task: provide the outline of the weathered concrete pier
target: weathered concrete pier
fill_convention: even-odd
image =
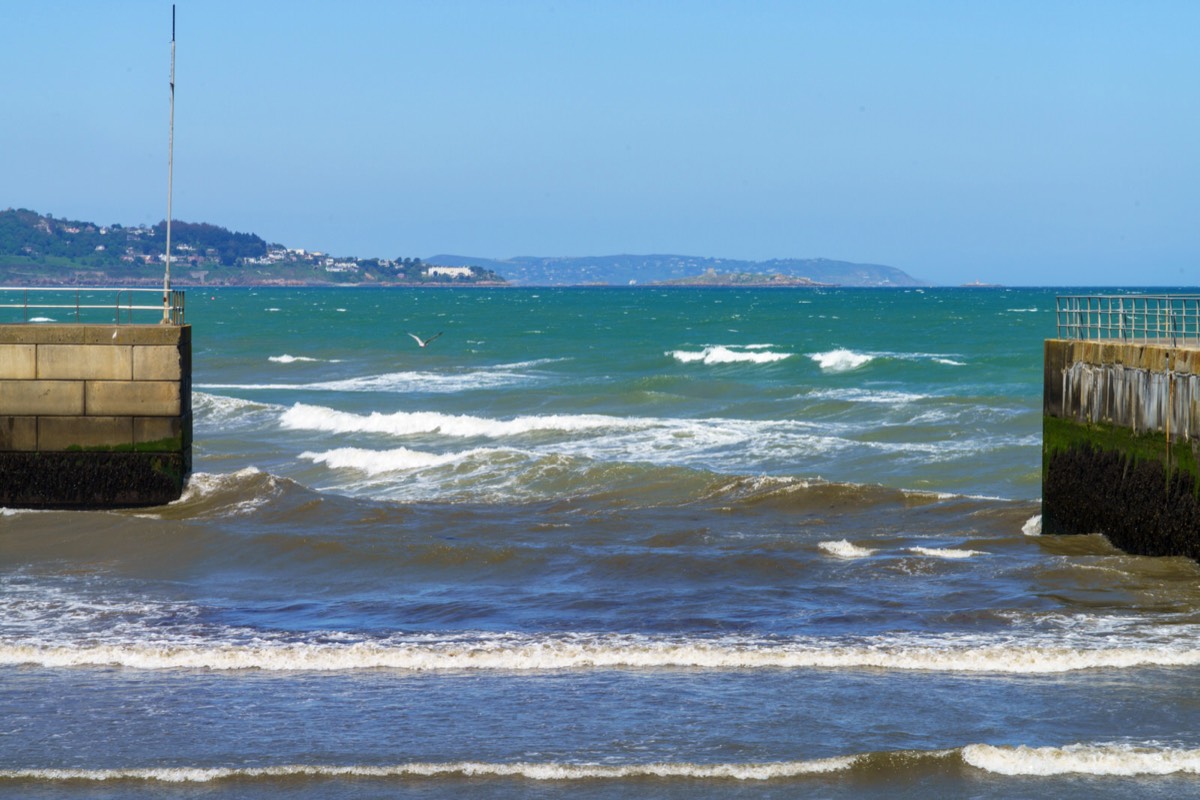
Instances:
[[[104,508],[159,505],[179,498],[191,469],[192,420],[191,397],[191,328],[182,323],[182,293],[175,292],[167,324],[120,324],[121,313],[138,307],[118,308],[114,324],[33,322],[0,324],[0,506],[12,508]]]
[[[1043,533],[1103,533],[1120,549],[1141,555],[1183,555],[1200,560],[1200,472],[1197,455],[1200,450],[1200,296],[1071,296],[1058,299],[1058,338],[1045,341],[1043,453]]]

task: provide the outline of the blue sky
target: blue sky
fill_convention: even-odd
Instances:
[[[179,0],[177,7],[174,218],[258,233],[270,241],[354,256],[681,254],[751,259],[820,257],[893,265],[932,283],[997,282],[1015,285],[1196,285],[1200,280],[1200,2],[822,2],[638,2]],[[0,130],[0,205],[104,223],[151,224],[165,217],[171,3],[143,0],[6,3],[0,34],[0,74],[5,75]]]

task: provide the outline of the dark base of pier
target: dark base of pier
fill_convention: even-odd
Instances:
[[[181,453],[71,452],[0,452],[0,507],[52,509],[90,509],[163,505],[181,497],[190,465]]]
[[[1168,471],[1160,461],[1134,458],[1123,453],[1082,443],[1061,451],[1047,454],[1043,482],[1042,533],[1075,534],[1102,533],[1118,548],[1132,554],[1154,556],[1185,556],[1200,561],[1200,503],[1195,476],[1186,470],[1174,469]]]

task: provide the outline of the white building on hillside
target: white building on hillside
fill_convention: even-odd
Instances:
[[[468,267],[431,266],[424,271],[427,277],[443,276],[453,278],[471,277],[472,269]]]

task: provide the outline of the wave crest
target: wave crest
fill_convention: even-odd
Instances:
[[[842,372],[851,371],[864,366],[874,360],[874,356],[846,349],[836,349],[830,351],[810,354],[810,358],[818,364],[822,370],[829,372]]]
[[[93,781],[135,780],[171,783],[204,783],[233,779],[308,777],[322,778],[343,777],[405,778],[462,777],[513,777],[536,781],[612,780],[644,778],[724,779],[761,781],[845,770],[855,764],[855,757],[834,757],[805,761],[768,763],[660,763],[611,765],[552,762],[533,763],[525,762],[499,763],[474,762],[416,763],[378,766],[368,765],[309,765],[301,764],[261,767],[226,768],[218,767],[176,767],[133,769],[54,769],[0,770],[0,780]]]
[[[572,432],[645,425],[651,422],[626,419],[604,415],[552,415],[522,416],[507,420],[492,419],[467,415],[450,415],[438,412],[397,412],[389,414],[375,412],[365,415],[339,411],[325,407],[296,403],[281,415],[280,423],[284,428],[339,433],[376,433],[398,436],[433,434],[463,438],[482,437],[495,438],[539,432]]]
[[[273,362],[287,364],[301,362],[315,362],[340,363],[342,359],[322,359],[304,356],[293,356],[289,354],[284,354],[279,356],[271,356],[267,359]]]
[[[997,774],[1012,776],[1048,776],[1070,774],[1110,776],[1166,775],[1179,773],[1200,774],[1200,750],[1168,748],[1122,744],[1076,744],[1063,747],[995,746],[983,744],[974,744],[963,748],[963,759],[967,764]]]
[[[423,452],[401,447],[383,451],[360,448],[340,448],[323,452],[303,452],[299,457],[337,469],[354,469],[370,475],[435,467],[481,458],[485,459],[493,456],[511,453],[511,450],[491,448],[478,448],[466,451],[441,454]]]
[[[945,548],[930,548],[918,546],[909,548],[909,552],[928,557],[954,560],[967,559],[977,555],[984,555],[985,553],[981,551],[967,549]]]
[[[532,781],[614,781],[649,778],[691,780],[775,781],[842,773],[858,773],[885,780],[890,776],[955,772],[967,766],[999,776],[1035,776],[1082,775],[1098,777],[1158,776],[1200,773],[1200,749],[1169,748],[1156,744],[1082,744],[1057,747],[1005,746],[970,744],[954,749],[885,751],[802,760],[740,763],[664,762],[622,764],[569,762],[488,762],[478,761],[418,762],[378,765],[292,764],[252,767],[171,766],[167,767],[89,769],[56,768],[0,769],[0,781],[81,782],[139,781],[184,784],[241,780],[359,778],[421,779],[438,778],[514,778]]]
[[[750,363],[761,364],[777,362],[789,358],[794,354],[771,351],[767,349],[770,345],[752,345],[743,347],[719,345],[709,345],[698,351],[676,350],[664,353],[682,363],[693,363],[698,362],[708,365],[738,363]]]
[[[125,640],[93,645],[52,645],[33,642],[0,644],[0,664],[52,667],[119,666],[137,669],[183,669],[335,672],[368,669],[390,669],[405,672],[448,671],[541,671],[615,669],[865,669],[1012,674],[1048,674],[1090,669],[1125,669],[1149,666],[1200,666],[1200,649],[1183,645],[1071,646],[1061,640],[1045,639],[995,640],[966,644],[951,639],[883,637],[849,641],[801,638],[784,640],[747,638],[702,639],[580,633],[555,635],[485,634],[444,639],[433,635],[396,637],[351,643],[297,642],[288,638],[263,639],[253,644],[213,644],[184,636],[158,642]]]
[[[819,549],[828,554],[838,558],[849,559],[855,559],[867,557],[873,554],[875,550],[855,545],[847,540],[843,540],[833,541],[823,541],[818,544]]]

